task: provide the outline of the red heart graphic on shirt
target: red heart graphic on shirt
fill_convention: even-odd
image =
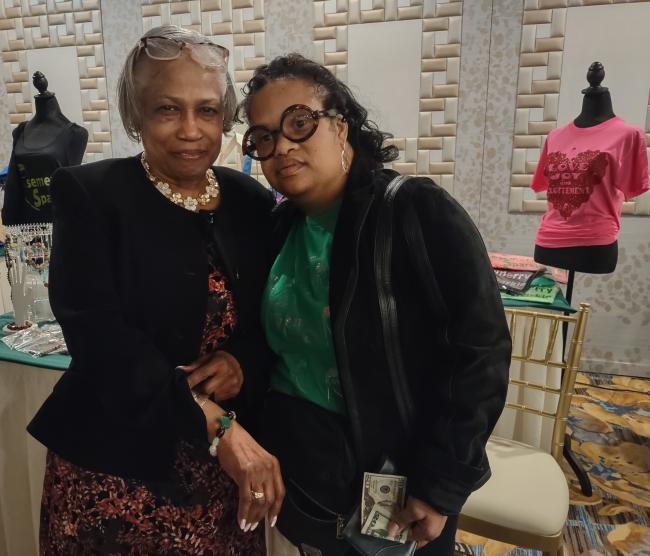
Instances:
[[[582,205],[588,201],[596,185],[601,182],[608,165],[608,160],[606,154],[596,150],[589,150],[580,153],[571,159],[562,152],[553,152],[548,155],[545,173],[549,183],[547,194],[548,200],[566,220]]]

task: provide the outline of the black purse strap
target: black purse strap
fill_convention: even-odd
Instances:
[[[387,355],[389,372],[401,421],[405,431],[411,430],[414,419],[414,405],[409,385],[407,381],[402,354],[396,301],[394,295],[392,285],[392,248],[394,201],[396,194],[409,177],[400,175],[394,178],[388,185],[385,191],[383,201],[379,210],[375,234],[374,255],[374,268],[386,355]]]

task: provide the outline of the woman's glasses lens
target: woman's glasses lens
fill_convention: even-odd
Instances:
[[[225,70],[227,66],[228,56],[228,52],[227,50],[216,45],[199,44],[197,45],[188,45],[191,50],[193,58],[202,65],[213,67],[220,67]]]
[[[273,156],[277,142],[277,138],[280,133],[289,140],[295,142],[304,142],[314,134],[318,125],[319,118],[324,115],[329,116],[335,115],[334,110],[315,112],[308,108],[301,105],[293,105],[284,111],[281,121],[281,129],[272,131],[262,126],[254,126],[245,134],[243,148],[244,153],[257,160],[264,160]]]
[[[305,109],[296,109],[286,114],[282,121],[282,132],[284,136],[291,140],[295,140],[299,141],[308,137],[312,134],[318,124],[318,120],[314,118],[312,112]]]
[[[244,148],[245,153],[254,158],[260,160],[270,157],[273,153],[275,146],[275,138],[271,131],[264,128],[258,128],[256,129],[252,129],[247,136]]]
[[[152,58],[162,60],[167,60],[176,58],[179,55],[182,45],[174,41],[157,37],[147,38],[146,45],[146,53]]]
[[[148,56],[157,60],[172,60],[178,58],[183,47],[189,48],[192,58],[204,66],[226,68],[229,54],[228,50],[220,45],[204,43],[199,44],[183,43],[179,42],[163,37],[147,37],[145,40],[145,50]]]

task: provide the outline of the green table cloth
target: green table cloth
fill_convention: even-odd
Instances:
[[[47,355],[40,357],[35,357],[25,353],[11,349],[4,342],[0,342],[0,360],[12,362],[25,365],[44,368],[62,370],[66,370],[70,364],[71,358],[66,355],[55,354],[51,355]],[[6,313],[0,316],[0,330],[4,329],[5,326],[14,321],[13,313]],[[4,332],[0,332],[1,336],[5,336]]]

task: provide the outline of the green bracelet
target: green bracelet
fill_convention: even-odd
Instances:
[[[220,417],[219,416],[218,422],[219,428],[217,431],[217,435],[221,438],[227,429],[231,428],[233,422],[236,418],[235,412],[231,411]]]
[[[229,411],[224,415],[220,416],[217,421],[218,427],[214,438],[209,448],[209,452],[211,456],[216,457],[217,455],[217,447],[221,439],[224,435],[227,430],[232,427],[233,422],[237,419],[235,411]]]

